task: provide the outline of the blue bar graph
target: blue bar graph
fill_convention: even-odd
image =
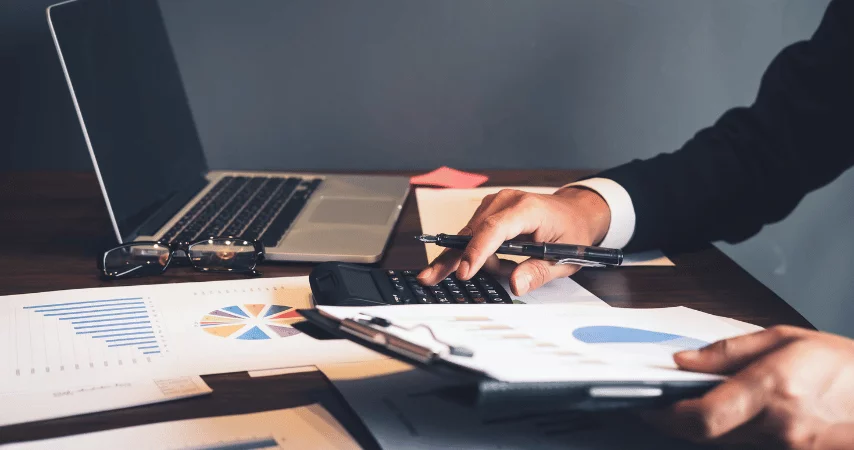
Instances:
[[[156,338],[147,306],[141,297],[121,298],[25,306],[24,309],[61,321],[69,321],[77,335],[83,336],[102,341],[109,347],[121,348],[128,347],[135,348],[144,355],[159,354],[161,349]]]

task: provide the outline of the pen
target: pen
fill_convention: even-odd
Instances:
[[[619,266],[623,260],[622,250],[599,247],[551,243],[541,243],[517,241],[505,241],[495,253],[509,255],[519,255],[546,260],[555,261],[559,264],[574,264],[591,267]],[[437,235],[421,235],[415,237],[422,242],[435,244],[443,247],[464,250],[471,239],[471,236],[439,234]]]

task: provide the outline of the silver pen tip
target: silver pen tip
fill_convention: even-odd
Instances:
[[[422,242],[427,243],[436,243],[438,240],[436,236],[432,235],[419,235],[421,236],[416,236],[417,239]]]

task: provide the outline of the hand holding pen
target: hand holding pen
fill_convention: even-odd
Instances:
[[[584,267],[599,267],[618,266],[622,263],[623,255],[621,250],[590,246],[554,243],[518,241],[506,241],[500,245],[495,254],[525,256],[553,262],[557,264],[573,264]],[[415,237],[422,242],[429,243],[452,249],[465,250],[473,236],[438,234],[440,235],[422,235]]]
[[[591,246],[604,238],[610,224],[610,211],[607,204],[597,193],[581,188],[565,188],[551,195],[534,194],[513,190],[505,190],[485,198],[467,225],[457,234],[472,236],[462,252],[446,250],[423,271],[419,275],[419,280],[426,284],[435,284],[455,270],[460,279],[468,279],[482,268],[491,272],[509,273],[511,291],[517,295],[523,295],[553,279],[572,275],[581,267],[576,264],[559,264],[554,260],[531,258],[517,265],[511,261],[500,259],[494,254],[507,242],[521,235],[530,235],[533,242],[555,243]]]

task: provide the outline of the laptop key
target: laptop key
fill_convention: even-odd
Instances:
[[[254,236],[247,236],[247,229],[252,220],[257,216],[259,212],[268,202],[272,200],[274,194],[285,182],[286,178],[271,178],[264,184],[223,233],[224,235],[241,236],[255,239],[262,228],[256,231]]]
[[[242,183],[243,187],[233,195],[226,205],[207,226],[199,235],[204,237],[221,235],[226,225],[228,225],[241,208],[245,205],[267,179],[258,177],[260,178],[245,178],[246,181]]]
[[[275,247],[284,234],[290,227],[307,202],[314,189],[319,185],[318,179],[307,183],[302,183],[299,188],[293,194],[267,229],[261,238],[265,246],[271,247]]]
[[[233,179],[233,177],[226,176],[221,178],[188,212],[183,215],[169,231],[162,236],[161,240],[163,240],[171,242],[185,227],[210,201],[213,198],[221,192]]]
[[[292,177],[286,179],[282,184],[280,188],[272,194],[272,198],[265,204],[261,210],[250,223],[243,234],[246,238],[258,239],[283,204],[288,200],[292,193],[300,183],[301,179]]]

